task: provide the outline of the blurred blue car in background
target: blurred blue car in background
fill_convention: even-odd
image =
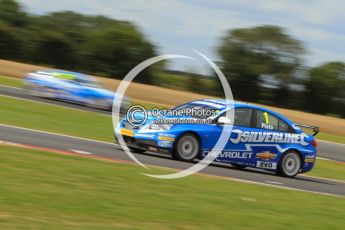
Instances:
[[[31,95],[70,102],[80,104],[99,109],[110,110],[112,109],[113,100],[116,96],[116,94],[108,90],[102,88],[95,78],[84,74],[73,72],[58,70],[47,70],[43,71],[28,73],[24,79],[24,85]],[[123,112],[129,107],[130,103],[128,98],[124,97],[121,107],[121,111]]]

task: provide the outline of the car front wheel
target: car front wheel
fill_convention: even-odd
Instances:
[[[200,144],[198,138],[193,134],[188,133],[183,135],[178,139],[178,140],[175,146],[173,157],[179,160],[184,161],[190,162],[194,160],[198,156],[200,149]]]
[[[301,159],[298,153],[294,151],[287,151],[283,156],[280,161],[278,166],[277,173],[278,175],[286,177],[295,177],[298,173],[301,167]]]

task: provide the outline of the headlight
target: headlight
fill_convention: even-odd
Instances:
[[[141,130],[144,131],[166,131],[170,130],[173,125],[171,124],[156,124],[152,123],[148,125]]]

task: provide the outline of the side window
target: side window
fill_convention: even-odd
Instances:
[[[259,110],[256,110],[256,128],[272,130],[279,130],[279,122],[277,117],[267,112]]]
[[[234,126],[250,127],[251,125],[251,121],[252,109],[244,108],[236,108],[235,111]]]
[[[279,119],[279,131],[285,132],[289,132],[290,130],[289,129],[289,125],[285,122],[283,120]]]

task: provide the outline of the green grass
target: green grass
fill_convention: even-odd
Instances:
[[[0,123],[36,129],[71,135],[99,140],[113,142],[113,133],[111,116],[108,116],[92,112],[67,108],[46,104],[38,103],[26,100],[21,100],[0,96]]]
[[[23,85],[22,80],[17,78],[10,77],[0,76],[0,85],[2,85],[14,87],[22,87]]]
[[[289,190],[274,188],[200,176],[197,175],[175,180],[158,180],[140,174],[144,169],[134,165],[121,164],[71,156],[66,156],[19,148],[0,146],[0,229],[289,229],[342,229],[345,225],[344,213],[345,199]],[[156,169],[150,169],[152,173],[169,173]]]
[[[345,144],[345,136],[336,135],[332,134],[324,133],[325,132],[320,132],[316,137],[316,139],[324,140],[333,142]]]
[[[324,160],[317,159],[316,164],[313,170],[307,173],[306,175],[322,177],[326,178],[333,179],[341,180],[345,182],[345,164],[339,163],[339,162]]]

